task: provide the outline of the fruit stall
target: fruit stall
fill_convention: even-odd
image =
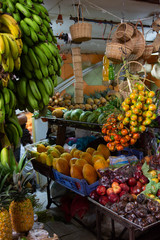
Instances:
[[[135,240],[138,231],[143,237],[143,233],[151,230],[160,224],[160,148],[159,141],[160,137],[159,108],[160,94],[159,89],[153,89],[154,82],[152,77],[159,78],[156,74],[156,63],[148,70],[146,61],[150,58],[152,53],[158,52],[159,44],[156,38],[152,45],[148,45],[144,38],[143,25],[141,24],[142,31],[139,31],[138,24],[131,24],[122,22],[113,27],[108,35],[101,76],[104,89],[91,94],[84,94],[84,84],[82,70],[82,61],[80,47],[72,48],[73,69],[75,78],[74,85],[74,92],[70,94],[67,90],[58,92],[57,88],[63,62],[58,45],[56,37],[53,33],[52,24],[48,11],[40,0],[3,0],[0,4],[0,239],[12,240],[14,235],[18,234],[14,239],[24,239],[28,233],[27,239],[33,239],[33,225],[35,221],[34,209],[38,203],[33,191],[32,183],[33,179],[31,172],[24,174],[24,169],[29,162],[34,170],[47,178],[47,199],[46,208],[50,208],[51,204],[55,202],[51,195],[51,185],[54,181],[67,189],[76,196],[80,196],[92,205],[96,212],[96,232],[98,240],[102,240],[101,229],[101,221],[103,214],[112,220],[112,238],[115,239],[116,231],[116,222],[120,223],[124,228],[119,237],[120,240],[128,229],[129,240]],[[47,139],[26,145],[24,155],[17,161],[15,155],[16,149],[20,147],[22,138],[24,134],[16,113],[17,109],[25,112],[29,119],[27,127],[31,134],[33,130],[31,122],[32,117],[37,118],[43,122],[47,122],[49,134]],[[75,44],[91,40],[91,25],[87,23],[87,36],[82,35],[75,37],[73,29],[76,24],[71,26],[72,40]],[[67,128],[72,128],[75,134],[76,130],[89,132],[90,136],[79,137],[73,136],[67,137]],[[56,235],[52,238],[45,232],[43,239],[57,239]],[[156,20],[152,27],[158,37],[158,31],[155,30]],[[51,137],[55,136],[55,143],[51,143]],[[52,130],[53,126],[57,129],[55,134]],[[85,215],[85,210],[81,216]]]

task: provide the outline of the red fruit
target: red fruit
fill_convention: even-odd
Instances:
[[[156,195],[159,199],[160,197],[160,189],[159,188]]]
[[[141,170],[140,171],[142,170],[142,165],[141,164],[137,164],[136,166],[137,170]]]
[[[127,194],[127,192],[123,190],[123,191],[120,192],[119,197],[120,197],[125,194]]]
[[[118,202],[119,202],[119,196],[117,194],[113,193],[108,196],[109,201],[113,203]]]
[[[145,191],[146,189],[146,185],[143,185],[142,187],[142,191]]]
[[[119,183],[117,182],[113,182],[111,186],[112,188],[116,186],[119,186]]]
[[[132,191],[132,195],[133,194],[137,195],[138,194],[142,191],[141,188],[140,188],[136,186],[134,186]]]
[[[134,176],[136,180],[140,180],[139,179],[143,174],[141,170],[137,170],[136,172],[135,170]]]
[[[135,186],[137,182],[135,178],[133,177],[132,177],[128,179],[128,185],[131,186]]]
[[[108,188],[106,191],[107,195],[109,196],[109,195],[114,193],[113,188]]]
[[[120,186],[123,191],[128,192],[129,190],[129,186],[125,183],[121,183]]]
[[[116,182],[120,184],[121,182],[119,179],[115,178],[114,177],[113,182]]]
[[[139,181],[143,184],[147,184],[149,181],[147,177],[142,174],[140,178],[139,177]]]
[[[100,187],[99,185],[96,189],[97,194],[98,192],[98,195],[102,196],[106,194],[106,190],[105,186],[100,185]]]
[[[140,181],[137,181],[137,185],[136,186],[141,189],[143,185],[142,184]]]
[[[135,187],[131,186],[130,188],[130,192],[132,195],[133,192],[133,188]]]
[[[98,192],[97,194],[96,190],[94,190],[90,193],[89,197],[90,195],[90,198],[95,199],[93,200],[98,201],[99,197]]]
[[[99,201],[99,203],[105,206],[109,201],[108,197],[106,196],[100,196]]]
[[[121,187],[118,185],[113,187],[113,191],[115,194],[119,194],[121,191]]]

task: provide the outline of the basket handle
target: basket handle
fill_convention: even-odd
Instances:
[[[145,76],[143,82],[145,82],[146,78],[146,74],[147,76],[145,68],[143,66],[140,62],[136,61],[130,61],[126,63],[122,65],[122,66],[119,71],[117,75],[117,85],[119,85],[119,81],[120,73],[124,67],[125,67],[129,64],[134,63],[139,64],[142,68],[144,72]],[[130,84],[130,82],[128,78],[127,77],[128,86],[129,84],[129,89],[131,89]]]
[[[135,26],[135,31],[137,29],[138,31],[137,26],[139,22],[140,24],[142,29],[142,33],[144,36],[144,30],[142,22],[139,20],[138,20]]]
[[[78,4],[77,9],[78,23],[79,21],[79,16],[80,4]],[[82,22],[84,22],[83,9],[82,5],[81,8],[82,13],[81,11],[82,15]]]
[[[107,40],[107,42],[111,41],[109,40],[112,32],[113,30],[114,29],[120,25],[120,23],[118,24],[114,25],[116,26],[111,27]]]

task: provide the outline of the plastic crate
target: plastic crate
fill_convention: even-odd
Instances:
[[[85,179],[79,180],[80,179],[70,177],[60,173],[58,171],[54,170],[53,169],[54,177],[55,177],[55,181],[62,185],[63,186],[83,196],[88,196],[93,189],[94,191],[99,184],[99,181],[97,181],[94,183],[90,185],[88,185],[87,181]]]
[[[122,151],[118,151],[116,155],[118,156],[123,155],[130,156],[134,155],[140,160],[142,160],[144,156],[143,157],[143,152],[140,151],[136,149],[126,148],[125,147]]]

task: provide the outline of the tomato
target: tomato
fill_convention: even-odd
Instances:
[[[130,107],[133,112],[133,109],[136,107],[134,105],[130,105],[132,106]]]
[[[107,128],[107,130],[111,130],[112,129],[112,125],[108,125]]]
[[[125,136],[125,137],[127,141],[129,141],[131,137],[128,135]]]
[[[140,127],[139,125],[139,130],[140,132],[144,132],[146,129],[147,128],[143,125],[141,125]]]
[[[126,117],[130,117],[132,113],[132,111],[130,110],[128,111],[127,111],[125,115]]]
[[[136,139],[131,138],[130,141],[130,145],[134,145],[136,143]]]
[[[140,110],[134,107],[132,110],[132,111],[134,114],[138,114]]]
[[[124,118],[123,114],[119,114],[117,118],[119,121],[123,120]]]
[[[137,120],[139,121],[137,122],[142,122],[143,121],[143,117],[141,116],[139,116]]]
[[[138,98],[138,94],[134,93],[132,93],[131,92],[130,97],[132,100],[136,100]]]
[[[117,127],[119,129],[123,129],[124,125],[123,123],[119,123]]]
[[[104,135],[104,139],[106,142],[110,142],[111,140],[111,139],[107,134],[105,137]]]
[[[115,141],[119,141],[121,138],[122,137],[118,134],[115,134],[115,138],[114,136]]]
[[[150,118],[146,118],[145,121],[146,124],[144,125],[150,125],[152,121]]]
[[[135,105],[136,108],[141,109],[142,109],[143,105],[141,102],[137,102]]]
[[[102,129],[102,133],[105,134],[106,134],[107,129],[104,127]]]
[[[140,83],[137,88],[138,88],[139,91],[141,91],[145,89],[145,88],[144,84]]]
[[[127,117],[125,117],[123,121],[123,124],[126,125],[130,122],[130,119]]]
[[[136,114],[132,114],[130,118],[132,121],[138,120],[137,119],[137,115]]]
[[[130,129],[133,133],[135,133],[139,131],[138,127],[131,126]]]
[[[152,111],[147,111],[146,113],[146,117],[152,117],[153,114]]]
[[[154,91],[150,91],[148,94],[148,97],[152,97],[151,98],[155,96],[155,92]]]
[[[121,130],[121,134],[124,136],[128,134],[128,130],[124,128],[124,129]]]
[[[145,95],[145,92],[143,91],[139,91],[138,95],[143,96]]]
[[[141,102],[144,102],[145,101],[145,97],[143,95],[139,95],[137,100]]]
[[[130,121],[130,125],[133,126],[137,126],[138,122],[136,121]]]
[[[120,139],[120,143],[122,144],[127,142],[127,139],[124,137]]]
[[[152,104],[152,98],[147,98],[146,100],[146,104]]]
[[[150,112],[151,111],[155,111],[156,109],[156,105],[154,104],[150,104],[149,107]]]
[[[151,118],[151,120],[157,119],[155,118],[157,117],[155,113],[154,112]]]
[[[129,143],[127,142],[125,143],[123,143],[122,146],[124,147],[128,147],[129,145]]]
[[[108,142],[107,147],[108,147],[110,151],[114,151],[115,148],[113,144],[109,143]]]
[[[138,115],[142,115],[143,111],[142,113],[142,109],[141,111],[140,109]]]
[[[125,112],[129,110],[130,106],[129,108],[129,105],[124,105],[122,108]]]
[[[121,144],[117,144],[116,147],[117,151],[122,151],[123,150],[123,146]]]
[[[142,109],[144,110],[148,110],[148,105],[146,104],[144,104]]]
[[[140,134],[138,133],[133,133],[133,134],[132,138],[135,139],[136,139],[140,138]]]

